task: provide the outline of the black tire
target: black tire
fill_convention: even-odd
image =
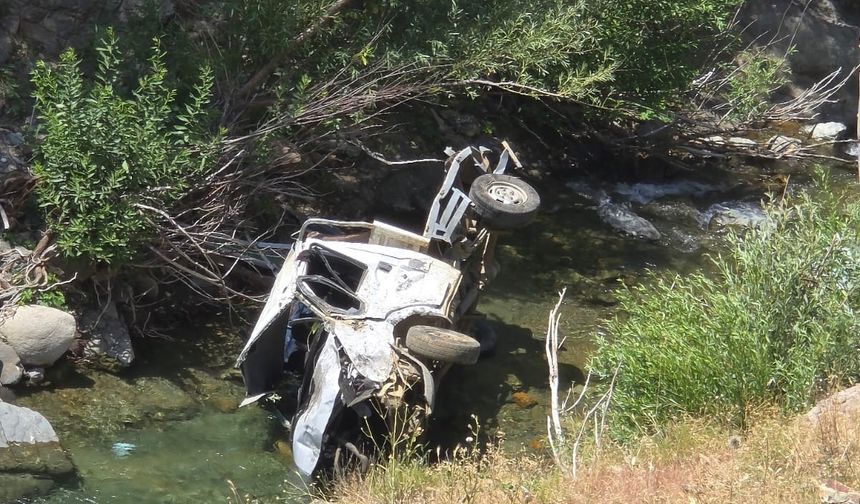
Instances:
[[[507,230],[519,228],[531,222],[539,209],[540,203],[540,198],[536,190],[526,182],[514,176],[499,174],[485,174],[476,178],[470,187],[469,196],[473,203],[477,213],[486,227],[495,230]]]
[[[408,329],[405,341],[406,347],[417,356],[439,361],[467,365],[474,364],[478,360],[480,353],[480,343],[470,336],[454,331],[430,326],[416,325]]]

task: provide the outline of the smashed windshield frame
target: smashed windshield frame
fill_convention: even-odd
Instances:
[[[367,266],[351,258],[328,249],[318,244],[312,244],[308,249],[300,255],[299,259],[306,264],[305,273],[297,278],[297,290],[312,304],[320,310],[331,313],[349,315],[357,315],[364,312],[365,306],[363,300],[356,294],[367,272]]]

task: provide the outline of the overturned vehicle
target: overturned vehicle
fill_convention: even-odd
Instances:
[[[367,464],[362,440],[391,428],[391,423],[408,409],[410,421],[418,426],[432,410],[439,382],[452,365],[474,365],[482,351],[481,341],[473,335],[479,293],[499,271],[493,254],[498,232],[528,225],[541,204],[537,192],[525,182],[505,172],[509,163],[521,164],[505,143],[496,165],[490,162],[488,149],[471,147],[453,153],[449,148],[445,179],[432,204],[422,235],[377,221],[373,223],[310,219],[303,224],[279,273],[265,305],[237,361],[248,393],[243,405],[263,400],[279,414],[290,431],[294,462],[301,476],[309,479],[319,468],[344,465],[348,459]],[[281,387],[285,381],[294,383],[286,398]]]

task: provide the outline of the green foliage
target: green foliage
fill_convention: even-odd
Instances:
[[[717,44],[716,37],[724,28],[740,0],[584,0],[573,2],[557,0],[517,0],[458,2],[404,2],[400,0],[371,0],[339,14],[328,27],[292,51],[288,72],[283,73],[280,85],[291,90],[299,75],[311,75],[315,82],[347,69],[357,72],[366,66],[380,63],[389,66],[418,65],[446,84],[481,79],[506,82],[593,103],[631,103],[660,107],[686,89]],[[289,42],[318,19],[330,1],[308,0],[286,4],[272,0],[225,0],[227,31],[221,45],[231,61],[251,72],[290,46]]]
[[[769,107],[769,98],[772,93],[787,82],[786,63],[784,59],[766,53],[760,50],[747,50],[736,57],[739,63],[728,79],[727,101],[731,108],[730,117],[743,120],[758,116]]]
[[[712,417],[720,421],[743,424],[749,410],[763,404],[776,404],[791,412],[807,407],[819,393],[833,385],[855,381],[860,373],[860,317],[860,203],[831,195],[826,186],[815,198],[806,195],[793,204],[771,207],[769,226],[732,237],[729,254],[715,258],[716,275],[697,274],[667,278],[653,277],[651,284],[634,288],[621,295],[622,314],[608,323],[607,336],[600,339],[591,366],[605,376],[621,365],[613,401],[614,424],[620,434],[655,430],[668,421],[690,414]]]
[[[617,101],[623,100],[663,109],[681,92],[687,90],[690,83],[715,53],[730,42],[721,36],[734,12],[743,3],[735,0],[587,0],[590,15],[594,18],[601,46],[606,49],[619,67],[612,85],[607,91]]]
[[[25,305],[30,304],[36,304],[61,309],[67,308],[66,298],[64,294],[59,288],[55,288],[44,290],[28,288],[22,290],[19,299],[19,304]],[[57,278],[53,275],[49,273],[48,278],[49,284],[56,284]]]
[[[112,31],[108,31],[97,45],[98,67],[93,81],[86,80],[79,68],[79,60],[72,49],[65,51],[56,67],[40,61],[32,74],[36,110],[40,121],[37,133],[45,137],[37,147],[34,170],[38,178],[37,195],[49,227],[56,233],[58,246],[67,256],[88,258],[96,261],[115,262],[129,259],[151,232],[137,204],[142,204],[163,210],[183,196],[193,181],[204,173],[216,154],[215,143],[208,131],[208,105],[213,79],[212,72],[204,66],[187,103],[181,107],[175,101],[175,90],[166,86],[165,54],[156,38],[153,43],[148,72],[141,76],[128,97],[124,96],[118,70],[122,58]]]
[[[11,67],[6,67],[4,68],[0,68],[0,110],[13,106],[19,98],[18,85],[16,81],[14,73]]]

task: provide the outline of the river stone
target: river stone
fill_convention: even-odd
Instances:
[[[0,403],[0,448],[8,448],[13,444],[32,444],[58,442],[56,434],[50,424],[44,416],[30,409],[16,406],[6,403]],[[0,464],[0,468],[5,467]]]
[[[860,143],[856,141],[852,141],[842,145],[841,153],[851,158],[856,158],[860,157]]]
[[[733,147],[742,148],[754,148],[758,145],[756,141],[746,138],[740,137],[730,137],[728,140],[728,144]]]
[[[803,126],[801,131],[815,140],[837,140],[843,136],[847,131],[847,125],[837,122],[826,122]]]
[[[0,339],[5,340],[16,352],[25,366],[50,366],[67,351],[75,336],[76,324],[73,316],[58,309],[36,305],[28,305],[17,308],[13,316],[7,319],[0,327]]]
[[[115,303],[111,302],[106,307],[86,310],[81,317],[81,331],[89,333],[89,338],[84,348],[84,356],[89,357],[104,356],[113,360],[122,367],[126,367],[131,364],[135,356],[128,328],[118,313]]]
[[[35,411],[7,403],[0,402],[0,501],[6,501],[30,495],[43,494],[52,488],[57,480],[67,476],[74,472],[74,466],[60,446],[59,441],[52,427],[45,417]]]
[[[640,212],[655,217],[680,224],[686,227],[695,227],[699,225],[702,217],[701,213],[688,201],[668,200],[662,201],[654,201],[640,207]]]
[[[0,385],[9,385],[17,383],[22,377],[22,369],[20,363],[20,359],[14,349],[7,344],[0,341]]]
[[[760,205],[748,202],[725,202],[715,204],[702,214],[702,227],[707,229],[713,231],[728,227],[749,228],[757,228],[762,226],[767,220],[767,216]]]
[[[775,135],[768,140],[767,147],[775,153],[778,154],[790,154],[796,152],[801,147],[802,143],[799,139],[782,135]]]
[[[0,502],[15,502],[24,498],[45,495],[53,489],[56,483],[52,478],[48,477],[24,473],[4,473],[0,472]]]
[[[647,220],[637,215],[631,210],[625,206],[610,202],[607,198],[603,197],[597,209],[598,216],[607,224],[617,230],[635,237],[655,240],[659,240],[661,236],[660,232]]]
[[[199,412],[200,405],[172,379],[156,376],[147,376],[128,379],[109,373],[87,373],[86,378],[89,383],[88,387],[65,387],[46,390],[36,394],[19,397],[17,401],[19,405],[34,408],[51,418],[56,426],[62,430],[88,431],[94,435],[117,432],[130,427],[141,427],[152,422],[184,420],[190,418]]]
[[[13,403],[14,405],[16,398],[14,392],[10,389],[6,387],[0,386],[0,402]]]
[[[806,418],[815,425],[824,414],[831,414],[837,417],[852,416],[856,416],[860,415],[860,385],[856,385],[838,392],[820,401],[810,411],[806,413]]]

